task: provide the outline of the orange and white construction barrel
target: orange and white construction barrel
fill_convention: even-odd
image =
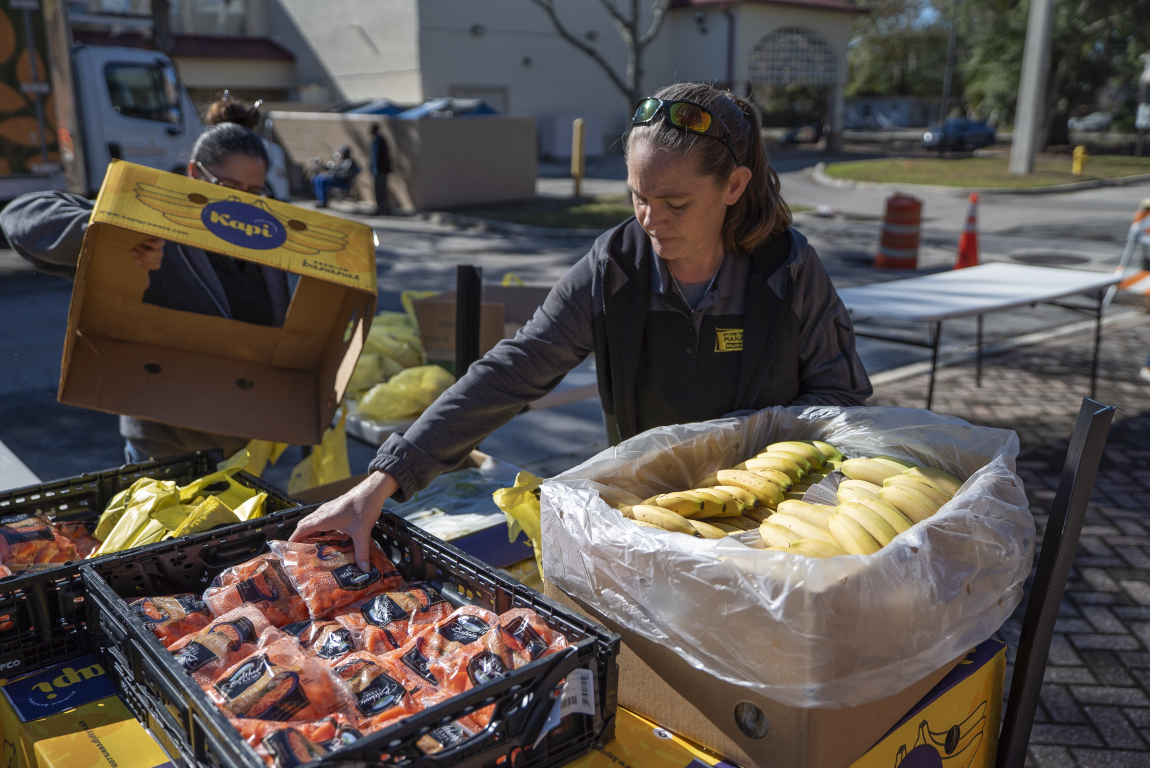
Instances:
[[[922,201],[912,196],[895,193],[886,200],[884,216],[879,243],[874,262],[875,269],[916,269],[920,240]]]

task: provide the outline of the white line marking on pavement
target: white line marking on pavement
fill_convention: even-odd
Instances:
[[[0,491],[38,484],[42,481],[4,444],[0,441]]]

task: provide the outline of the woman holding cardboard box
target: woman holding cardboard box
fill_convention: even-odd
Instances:
[[[281,327],[290,299],[287,275],[283,271],[152,238],[133,248],[131,253],[138,266],[149,271],[149,283],[143,301],[170,309],[219,316],[254,324]],[[73,278],[94,203],[84,197],[61,192],[27,194],[13,201],[0,214],[0,224],[15,250],[43,271]],[[226,122],[207,129],[195,143],[187,168],[188,176],[222,186],[255,194],[266,194],[265,182],[269,163],[263,141],[248,128]],[[247,445],[248,439],[199,431],[121,415],[120,432],[126,440],[125,456],[129,464],[208,448],[222,448],[228,456]]]
[[[708,85],[687,83],[670,86],[638,104],[624,145],[635,217],[600,236],[589,253],[560,280],[531,321],[511,340],[503,341],[479,361],[402,436],[392,435],[372,462],[370,477],[349,493],[320,507],[297,526],[295,540],[317,531],[337,529],[354,537],[358,561],[365,563],[369,534],[387,497],[406,498],[461,462],[485,437],[551,389],[590,353],[596,356],[602,404],[612,444],[658,426],[719,418],[731,412],[781,405],[862,405],[873,390],[855,350],[852,324],[813,248],[790,226],[790,215],[761,141],[759,112],[748,101]]]

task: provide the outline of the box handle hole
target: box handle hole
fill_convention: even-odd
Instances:
[[[204,205],[209,201],[204,195],[197,193],[191,193],[187,195],[188,200],[193,203],[199,205]]]
[[[293,219],[288,221],[288,226],[293,229],[297,231],[304,231],[307,229],[307,225],[303,222],[298,220]]]
[[[768,736],[770,729],[769,720],[761,709],[753,703],[744,701],[737,704],[734,710],[734,718],[737,726],[742,733],[753,740],[762,740]]]
[[[146,372],[154,374],[158,374],[162,372],[162,366],[156,363],[146,363],[143,367]]]
[[[236,385],[240,388],[246,390],[254,388],[254,383],[250,379],[244,378],[240,378],[236,380]]]

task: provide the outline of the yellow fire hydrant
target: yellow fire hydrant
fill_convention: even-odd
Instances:
[[[1072,174],[1076,176],[1082,175],[1084,167],[1089,157],[1087,149],[1084,145],[1077,145],[1073,151]]]

